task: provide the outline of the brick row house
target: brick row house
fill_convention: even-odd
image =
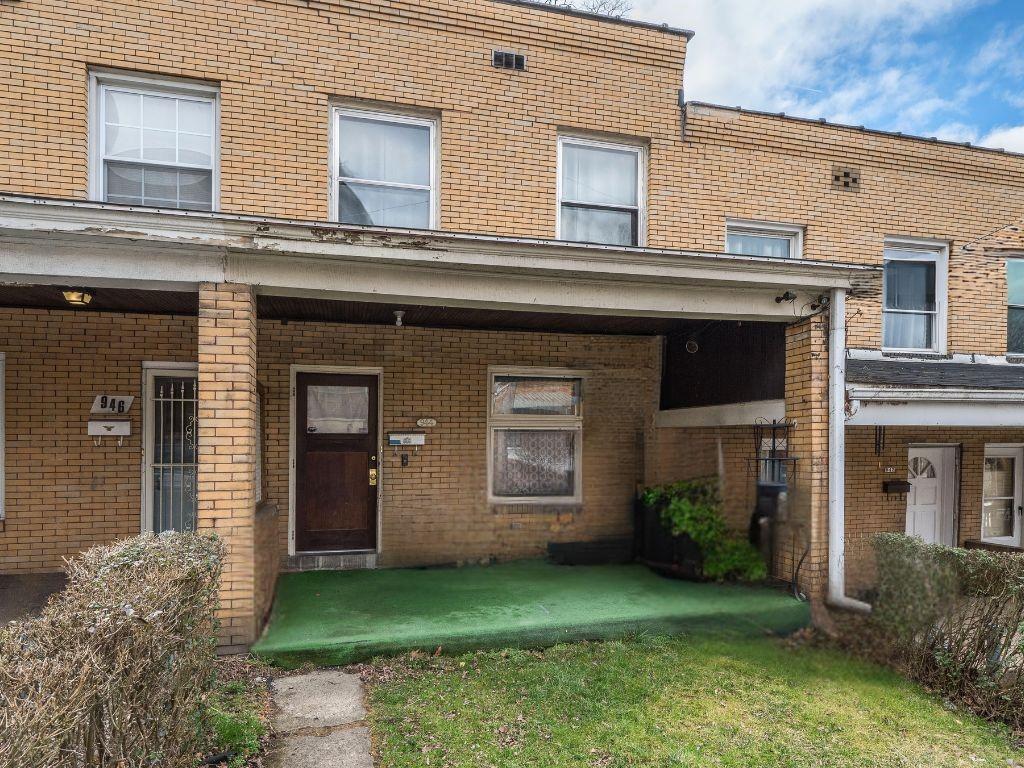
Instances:
[[[225,648],[252,643],[268,608],[278,568],[364,568],[475,562],[543,556],[551,544],[629,538],[636,490],[647,484],[718,474],[731,524],[745,528],[764,472],[785,476],[787,503],[775,531],[774,574],[837,606],[858,607],[871,597],[870,535],[893,529],[956,545],[1020,547],[1024,434],[1024,270],[1024,158],[1007,153],[684,100],[684,59],[691,32],[502,0],[235,0],[146,4],[113,0],[21,0],[0,5],[0,311],[0,573],[47,572],[84,547],[147,530],[214,529],[230,546],[221,602]],[[773,422],[781,438],[767,457],[763,435]]]

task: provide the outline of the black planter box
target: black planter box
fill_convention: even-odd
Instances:
[[[675,536],[661,523],[661,512],[663,504],[650,506],[637,499],[635,506],[635,519],[634,534],[637,559],[662,575],[698,581],[703,580],[703,565],[701,552],[695,542],[686,534]]]

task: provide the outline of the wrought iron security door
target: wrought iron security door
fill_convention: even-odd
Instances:
[[[151,396],[150,459],[149,463],[152,525],[154,531],[195,531],[197,508],[197,380],[195,374],[183,373],[175,375],[154,375],[151,380]]]

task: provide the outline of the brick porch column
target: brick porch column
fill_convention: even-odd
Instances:
[[[243,650],[255,640],[254,573],[255,566],[254,531],[256,492],[255,484],[257,391],[256,386],[256,318],[255,297],[251,286],[231,284],[201,284],[199,292],[198,342],[198,416],[199,420],[198,467],[198,527],[203,530],[213,530],[227,542],[228,552],[223,577],[219,617],[221,622],[220,647],[227,652]]]
[[[790,435],[789,454],[796,457],[795,479],[791,479],[788,497],[788,523],[780,527],[780,537],[777,543],[778,558],[776,565],[778,576],[791,578],[796,562],[790,562],[791,557],[798,561],[809,538],[811,547],[800,571],[799,583],[816,604],[824,600],[828,569],[828,469],[829,412],[828,389],[829,364],[828,355],[828,314],[813,317],[788,327],[786,335],[785,417],[795,425]]]

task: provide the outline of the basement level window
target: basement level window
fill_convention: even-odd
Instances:
[[[1008,259],[1006,268],[1007,280],[1007,353],[1020,355],[1024,353],[1024,259]]]
[[[746,221],[728,220],[726,227],[726,252],[732,254],[779,258],[802,258],[803,228],[793,225]]]
[[[92,78],[93,103],[92,114],[91,182],[93,199],[121,204],[210,211],[215,208],[218,166],[217,126],[218,92],[217,87],[158,78],[121,74],[93,73]]]

